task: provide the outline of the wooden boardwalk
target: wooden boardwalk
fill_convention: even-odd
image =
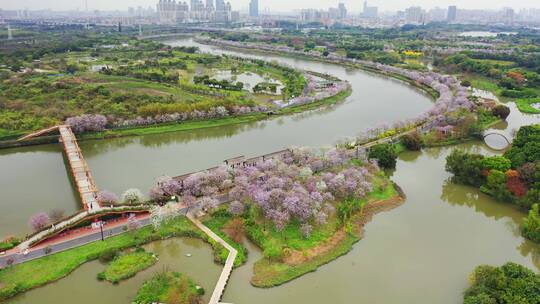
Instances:
[[[238,253],[236,249],[235,249],[204,225],[190,213],[188,213],[187,216],[196,226],[204,232],[211,238],[225,247],[229,252],[228,256],[221,274],[215,287],[209,302],[209,304],[219,304],[230,276],[232,272],[234,266],[234,262]]]
[[[83,205],[84,209],[90,211],[96,211],[101,209],[101,208],[97,200],[98,190],[93,179],[91,172],[86,162],[78,145],[76,137],[69,125],[58,125],[29,134],[18,139],[19,142],[43,135],[58,131],[60,134],[60,141],[63,145],[64,150],[70,167],[72,176],[74,180]]]
[[[36,137],[53,132],[58,130],[59,128],[59,126],[54,126],[52,127],[38,131],[35,132],[24,136],[18,139],[18,141],[23,141],[31,138]]]
[[[97,199],[98,191],[89,168],[78,145],[76,137],[69,126],[65,125],[59,126],[60,140],[63,145],[71,170],[71,172],[78,190],[84,210],[95,211],[100,209]]]

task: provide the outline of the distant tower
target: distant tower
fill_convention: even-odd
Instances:
[[[448,22],[452,22],[456,21],[457,15],[457,7],[455,6],[450,6],[448,7],[447,20]]]
[[[88,12],[88,0],[85,0],[85,11]]]
[[[118,22],[118,32],[122,32],[122,22]]]
[[[249,13],[250,17],[258,17],[259,15],[259,9],[258,0],[251,0],[249,6]]]
[[[9,24],[7,25],[8,35],[8,40],[12,40],[13,39],[12,30]]]
[[[143,25],[139,24],[139,36],[142,37],[143,35],[142,26]]]

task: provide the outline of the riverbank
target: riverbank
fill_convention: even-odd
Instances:
[[[320,107],[334,105],[345,100],[352,93],[352,89],[349,85],[346,90],[340,92],[335,95],[322,100],[300,105],[295,105],[287,107],[269,113],[260,112],[238,116],[215,119],[183,122],[179,123],[167,123],[155,125],[127,128],[110,129],[102,132],[86,133],[77,136],[78,141],[95,140],[124,137],[139,136],[185,131],[190,131],[208,128],[214,128],[233,125],[248,123],[264,120],[272,117],[295,114],[316,109]],[[9,140],[0,141],[0,149],[47,144],[58,142],[58,136],[48,136],[36,138],[25,141],[18,141],[11,136]]]
[[[264,258],[255,263],[253,276],[250,282],[253,286],[261,288],[268,288],[278,286],[284,284],[300,277],[308,273],[316,271],[321,266],[327,264],[351,251],[354,245],[362,239],[364,234],[364,226],[371,221],[375,215],[384,212],[389,211],[398,207],[404,202],[404,198],[398,194],[394,196],[383,200],[373,201],[365,205],[363,210],[355,215],[350,221],[351,225],[339,229],[328,239],[321,244],[308,250],[300,251],[293,251],[282,261],[274,261],[268,258]]]
[[[247,261],[248,252],[243,243],[244,238],[248,239],[264,252],[264,257],[254,264],[253,273],[251,284],[256,287],[267,288],[281,285],[316,270],[321,266],[330,262],[348,253],[359,240],[363,239],[364,227],[376,214],[396,208],[404,202],[405,195],[398,186],[389,181],[387,177],[380,175],[377,179],[377,186],[367,198],[361,201],[337,204],[336,208],[341,210],[327,219],[325,224],[310,231],[309,236],[304,235],[299,223],[294,222],[286,226],[282,231],[278,231],[259,217],[255,211],[250,211],[239,217],[233,215],[225,208],[220,209],[204,220],[204,224],[234,247],[239,252],[235,266],[239,266]],[[343,211],[341,205],[352,204],[350,211]],[[343,218],[342,212],[352,212],[352,216]]]
[[[53,253],[44,257],[8,267],[0,271],[0,301],[7,299],[24,292],[59,280],[67,276],[83,264],[99,258],[103,254],[111,250],[118,251],[145,244],[153,241],[176,237],[188,237],[201,239],[212,246],[215,261],[221,263],[226,262],[221,258],[229,252],[221,245],[211,239],[185,218],[181,217],[174,219],[162,224],[156,231],[152,226],[147,226],[134,231],[106,239],[101,242],[95,242],[72,249],[57,253]]]
[[[339,62],[321,57],[317,57],[306,54],[299,54],[292,52],[285,52],[277,50],[258,49],[250,46],[246,51],[250,51],[262,54],[272,54],[292,58],[296,58],[320,62],[324,63],[335,64],[346,67],[354,68],[395,79],[413,86],[428,94],[431,98],[436,99],[439,97],[439,93],[429,86],[418,82],[397,73],[391,73],[360,63],[352,63],[345,61],[341,61]],[[236,47],[225,43],[221,43],[222,41],[203,39],[193,39],[198,43],[217,46],[224,49],[242,52],[246,52],[245,48]]]

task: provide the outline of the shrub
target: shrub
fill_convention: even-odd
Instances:
[[[139,203],[143,201],[143,195],[141,191],[133,188],[134,189],[129,189],[124,192],[121,199],[122,203],[129,204],[134,204]]]
[[[522,227],[522,231],[524,236],[529,239],[535,242],[540,243],[540,204],[535,204],[529,212],[528,216],[525,220]]]
[[[101,272],[97,274],[97,278],[100,282],[101,281],[105,280],[105,273],[103,272]]]
[[[484,265],[476,268],[470,278],[471,285],[466,291],[464,297],[464,304],[483,304],[512,303],[531,304],[540,303],[540,275],[536,274],[523,266],[513,263],[508,263],[500,267],[496,267]]]
[[[390,169],[395,168],[397,160],[397,155],[395,151],[393,146],[389,144],[382,144],[374,146],[370,151],[369,154],[369,159],[376,159],[379,165],[383,168]]]
[[[453,179],[457,182],[465,184],[479,187],[484,183],[485,179],[484,175],[482,173],[482,164],[483,156],[475,154],[468,154],[465,152],[455,149],[446,159],[446,170],[454,175]]]
[[[498,105],[492,109],[492,114],[504,120],[510,115],[510,108],[504,105]]]
[[[509,202],[513,202],[514,198],[512,194],[507,187],[507,176],[503,172],[496,170],[491,170],[487,178],[486,185],[481,189],[492,195],[497,199],[503,201]]]
[[[104,263],[110,262],[111,261],[115,259],[118,255],[118,250],[113,248],[109,248],[101,253],[99,256],[99,260]]]
[[[513,168],[517,168],[520,167],[527,163],[533,163],[540,160],[540,125],[532,125],[530,126],[521,127],[515,139],[514,139],[512,147],[505,153],[505,157],[511,160]]]
[[[276,261],[281,261],[283,257],[283,249],[280,245],[271,243],[273,244],[266,244],[263,254],[265,258],[268,258],[269,260]]]
[[[482,160],[481,164],[483,169],[492,170],[496,170],[500,171],[505,172],[511,168],[511,161],[504,157],[500,156],[494,156],[492,157],[487,157]]]
[[[421,150],[422,146],[422,141],[420,136],[417,131],[416,133],[408,134],[402,137],[402,142],[405,147],[409,150],[413,151],[417,151]]]

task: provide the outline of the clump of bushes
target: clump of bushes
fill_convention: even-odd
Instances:
[[[500,267],[496,267],[485,265],[476,268],[470,277],[471,285],[464,294],[464,304],[489,304],[493,303],[510,304],[533,304],[540,303],[540,275],[536,274],[532,271],[523,266],[513,263],[508,263]]]
[[[492,111],[492,114],[504,120],[510,115],[510,108],[504,105],[500,105],[502,104],[495,106]]]
[[[3,251],[5,251],[13,248],[20,244],[20,240],[14,237],[8,237],[1,241],[0,244],[0,252]]]
[[[389,144],[382,144],[372,147],[368,156],[369,159],[375,159],[378,161],[378,165],[383,168],[387,169],[391,169],[395,168],[397,161],[397,154],[395,150],[393,145]]]
[[[99,260],[103,263],[107,263],[112,261],[113,260],[118,256],[119,252],[117,249],[113,248],[109,248],[105,250],[99,255]]]
[[[200,298],[205,292],[203,288],[195,284],[191,279],[184,275],[177,272],[171,272],[164,270],[147,281],[143,285],[139,290],[133,302],[137,304],[166,303],[200,303]]]
[[[417,151],[421,150],[422,146],[422,140],[419,133],[417,132],[410,134],[406,134],[406,135],[402,137],[402,142],[403,144],[408,150],[413,151]]]
[[[531,240],[535,242],[540,243],[540,204],[534,204],[523,224],[522,231],[524,236]]]

